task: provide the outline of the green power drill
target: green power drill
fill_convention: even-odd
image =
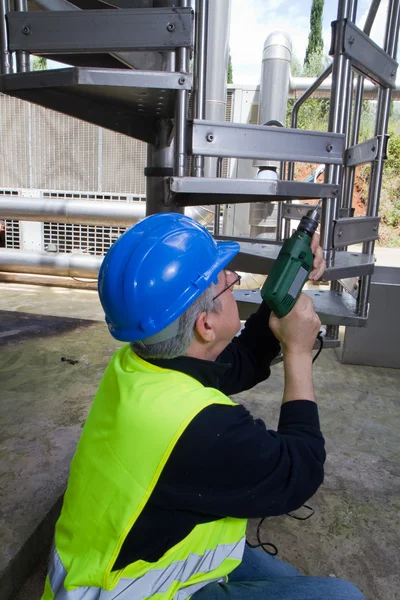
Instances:
[[[312,237],[318,226],[319,222],[319,203],[315,209],[311,210],[302,218],[296,231],[285,241],[275,262],[261,290],[262,299],[279,318],[286,316],[292,309],[300,294],[313,266],[313,256],[310,246]]]

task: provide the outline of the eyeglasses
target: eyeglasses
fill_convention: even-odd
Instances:
[[[229,269],[224,269],[224,273],[226,274],[226,281],[231,280],[231,282],[221,291],[213,298],[213,302],[215,300],[228,290],[232,290],[230,291],[233,292],[233,287],[236,285],[240,285],[241,279],[242,278],[239,274],[234,271],[228,270]]]

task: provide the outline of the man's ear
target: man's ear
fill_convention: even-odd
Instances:
[[[202,312],[196,320],[194,329],[197,337],[204,343],[208,343],[212,342],[216,339],[215,322],[214,313],[210,313]]]

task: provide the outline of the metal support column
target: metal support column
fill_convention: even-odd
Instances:
[[[231,6],[231,0],[217,0],[209,3],[208,18],[207,57],[206,96],[205,119],[209,121],[218,122],[224,122],[226,118],[227,88],[228,61],[229,55],[229,33]],[[205,157],[204,162],[204,177],[219,177],[218,172],[218,159],[211,157]]]
[[[385,155],[385,143],[380,143],[377,156],[371,167],[370,183],[367,207],[367,216],[374,217],[378,215],[381,186]],[[397,53],[400,21],[400,11],[399,0],[392,0],[389,4],[389,11],[386,25],[384,49],[391,57],[395,58]],[[391,95],[391,88],[381,88],[378,95],[377,116],[375,135],[380,136],[381,142],[386,137],[389,118]],[[368,313],[368,302],[371,283],[371,276],[366,276],[361,279],[359,292],[357,303],[357,313],[361,316],[366,316]],[[363,243],[363,253],[373,254],[375,242],[372,241]]]
[[[177,91],[177,98],[175,116],[175,175],[179,177],[184,177],[186,173],[187,120],[188,106],[188,92],[184,90]],[[187,48],[181,48],[177,50],[176,71],[186,73],[189,71],[189,52]],[[183,8],[188,6],[188,0],[180,0],[180,6]]]
[[[206,77],[207,55],[208,19],[208,12],[209,0],[196,0],[196,31],[195,48],[194,71],[194,87],[193,118],[205,120],[206,96]],[[204,157],[200,156],[193,156],[192,174],[196,177],[204,177]]]
[[[157,127],[157,145],[155,146],[148,144],[147,151],[147,166],[145,170],[146,182],[146,216],[162,212],[179,212],[183,213],[184,209],[172,203],[166,208],[164,198],[165,193],[164,182],[164,177],[172,176],[174,173],[175,153],[175,144],[173,138],[173,128],[171,120],[163,120],[159,119]],[[175,52],[163,52],[162,63],[163,70],[168,71],[175,71],[176,67],[176,57]],[[172,7],[177,5],[177,0],[154,0],[153,7]],[[179,106],[180,102],[178,95],[177,105]],[[178,94],[183,93],[179,90]],[[182,54],[180,58],[182,61]]]
[[[17,72],[26,72],[30,71],[30,56],[28,52],[22,51],[16,51],[16,68]],[[28,12],[28,0],[14,0],[15,11]]]
[[[0,35],[1,53],[0,74],[7,74],[12,72],[12,56],[9,52],[8,45],[8,34],[6,20],[6,14],[9,12],[10,8],[9,0],[0,0]]]

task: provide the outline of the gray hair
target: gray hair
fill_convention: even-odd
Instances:
[[[219,299],[214,300],[216,293],[216,284],[211,284],[186,310],[179,318],[179,326],[178,333],[172,338],[156,343],[147,345],[142,342],[132,342],[131,347],[134,352],[144,359],[172,359],[186,354],[191,344],[194,337],[194,329],[197,318],[204,312],[208,313],[212,312],[217,313],[221,311],[221,304]]]

